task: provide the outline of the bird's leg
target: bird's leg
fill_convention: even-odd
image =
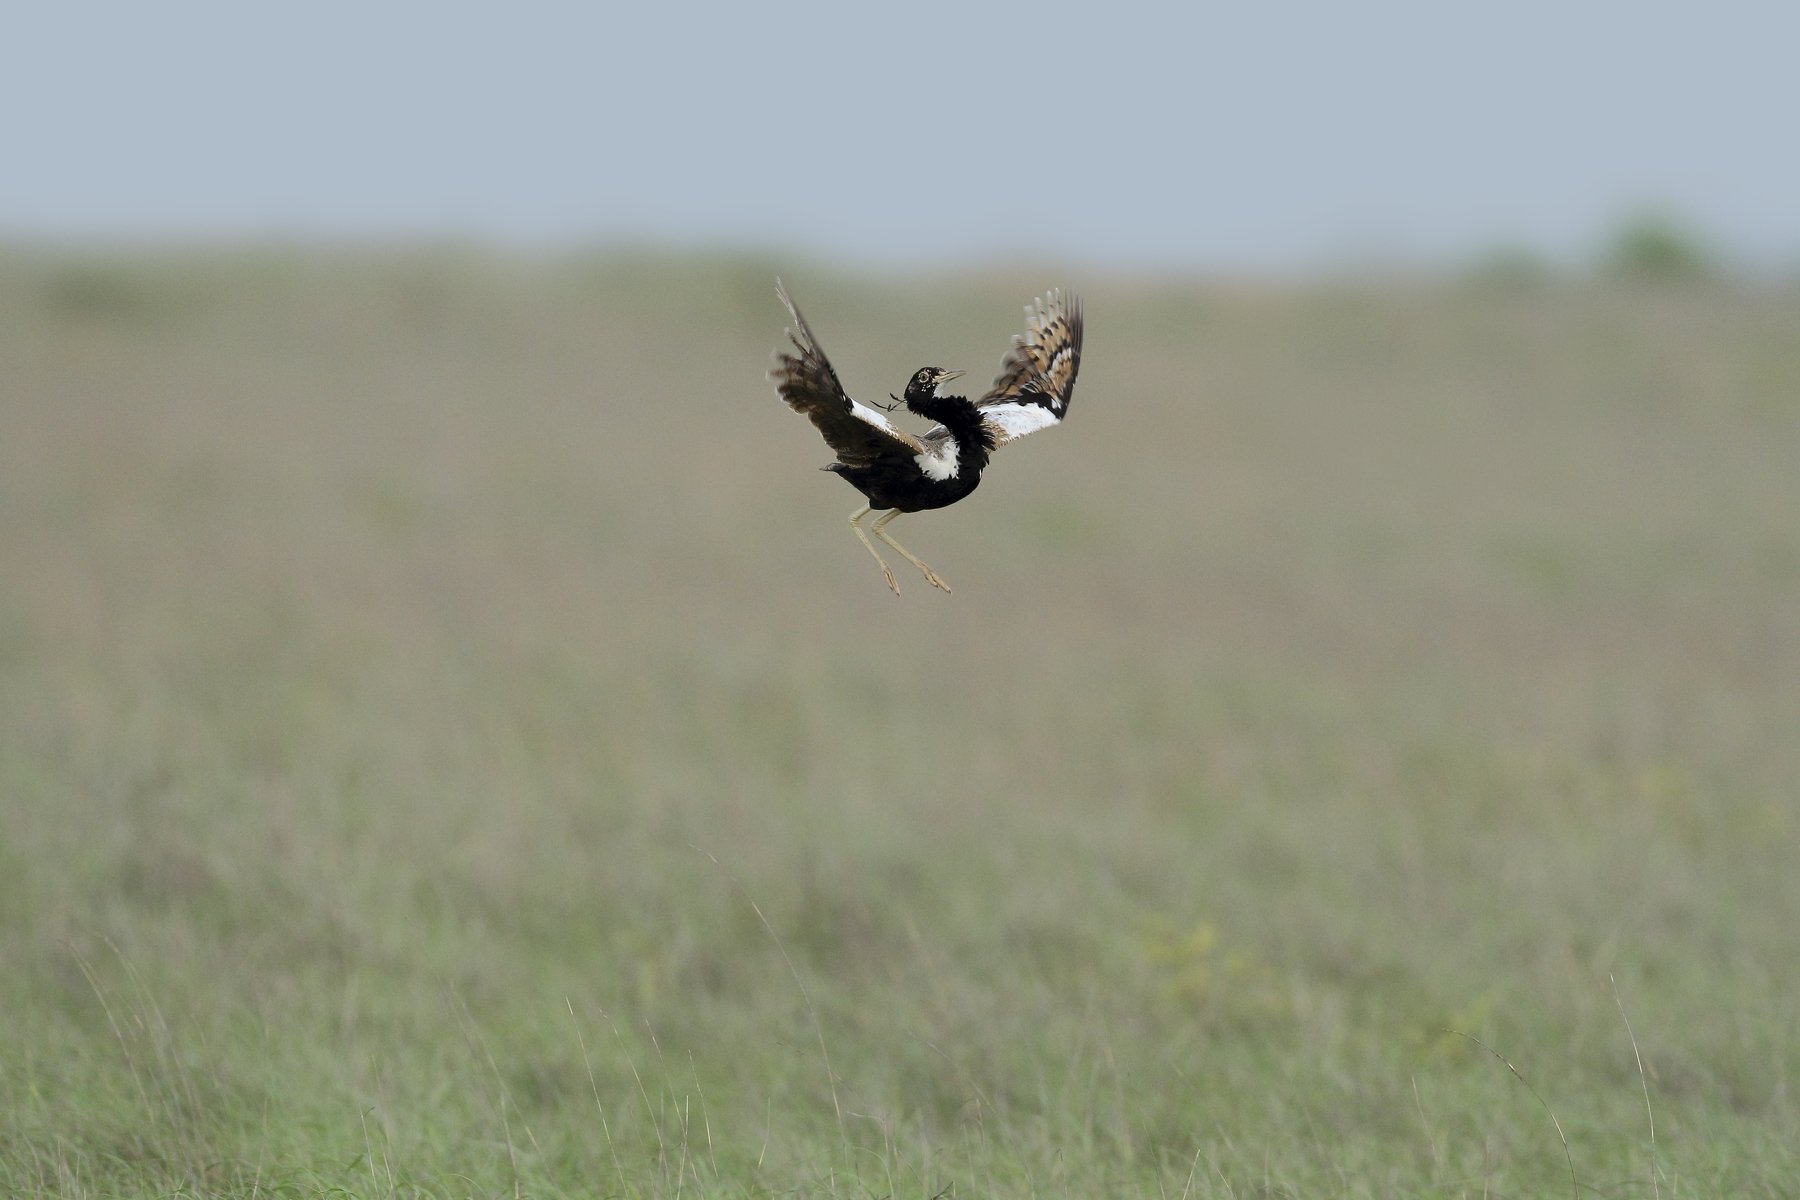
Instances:
[[[853,531],[881,567],[885,581],[896,595],[900,594],[896,581],[892,572],[868,538],[860,525],[861,520],[872,511],[872,505],[866,505],[850,516],[850,525]],[[883,541],[889,540],[883,536]],[[879,529],[879,522],[875,528]]]
[[[895,508],[876,521],[871,530],[876,537],[894,549],[920,570],[930,584],[948,593],[952,590],[929,566],[908,551],[884,532],[884,527],[902,512]]]

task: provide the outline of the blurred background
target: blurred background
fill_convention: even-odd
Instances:
[[[1208,1195],[1539,1194],[1576,1184],[1617,1194],[1785,1195],[1796,1176],[1800,859],[1800,159],[1791,153],[1800,16],[1776,5],[1364,5],[665,9],[43,4],[10,18],[0,115],[0,1189],[20,1194]],[[897,600],[844,524],[860,500],[763,377],[783,329],[780,272],[854,395],[877,400],[927,362],[987,375],[1045,288],[1082,293],[1089,339],[1070,421],[1002,452],[971,500],[893,528],[956,589],[945,597],[904,571]]]

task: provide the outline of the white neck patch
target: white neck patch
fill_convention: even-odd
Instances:
[[[960,448],[954,436],[944,438],[941,447],[913,456],[921,471],[930,479],[940,482],[957,477],[959,467]]]

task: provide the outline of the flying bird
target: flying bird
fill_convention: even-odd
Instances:
[[[939,393],[940,386],[966,372],[926,366],[915,372],[887,412],[902,407],[937,424],[917,437],[897,427],[884,413],[849,397],[802,315],[778,279],[775,286],[794,323],[787,333],[796,353],[778,349],[770,377],[788,407],[808,417],[838,458],[822,469],[838,473],[869,502],[850,516],[851,529],[880,565],[886,584],[898,595],[896,578],[866,533],[873,535],[919,569],[930,584],[948,593],[951,588],[927,565],[888,535],[884,528],[901,514],[943,508],[975,491],[993,451],[1032,432],[1058,424],[1066,414],[1080,362],[1083,331],[1082,305],[1074,295],[1056,291],[1026,307],[1027,331],[1015,336],[991,388],[977,400]],[[865,533],[861,521],[877,508],[888,510]]]

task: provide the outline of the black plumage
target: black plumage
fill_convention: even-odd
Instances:
[[[912,455],[890,453],[842,458],[823,469],[839,474],[865,495],[873,508],[913,512],[945,507],[974,492],[997,441],[994,432],[985,425],[975,404],[963,396],[940,396],[935,393],[940,384],[963,373],[924,367],[912,377],[898,403],[922,417],[939,422],[941,436],[931,443],[919,438],[920,450]],[[941,478],[921,467],[918,456],[936,448],[939,452]],[[954,463],[944,458],[943,452],[953,438],[956,451]],[[893,439],[884,433],[885,442],[892,445]]]
[[[1027,332],[1015,337],[992,387],[979,400],[937,394],[939,386],[965,373],[927,366],[914,373],[895,404],[937,423],[919,437],[901,430],[881,412],[853,400],[843,388],[803,317],[778,280],[776,292],[794,319],[788,335],[796,353],[778,352],[771,377],[786,404],[809,417],[838,458],[824,469],[840,474],[869,501],[849,519],[853,530],[881,566],[887,585],[899,594],[893,574],[863,531],[861,520],[876,507],[889,510],[869,528],[874,535],[920,569],[931,585],[950,591],[934,571],[888,536],[883,528],[901,513],[945,507],[974,492],[994,450],[1013,440],[1061,421],[1068,408],[1080,360],[1084,318],[1077,298],[1057,292],[1027,308]]]

